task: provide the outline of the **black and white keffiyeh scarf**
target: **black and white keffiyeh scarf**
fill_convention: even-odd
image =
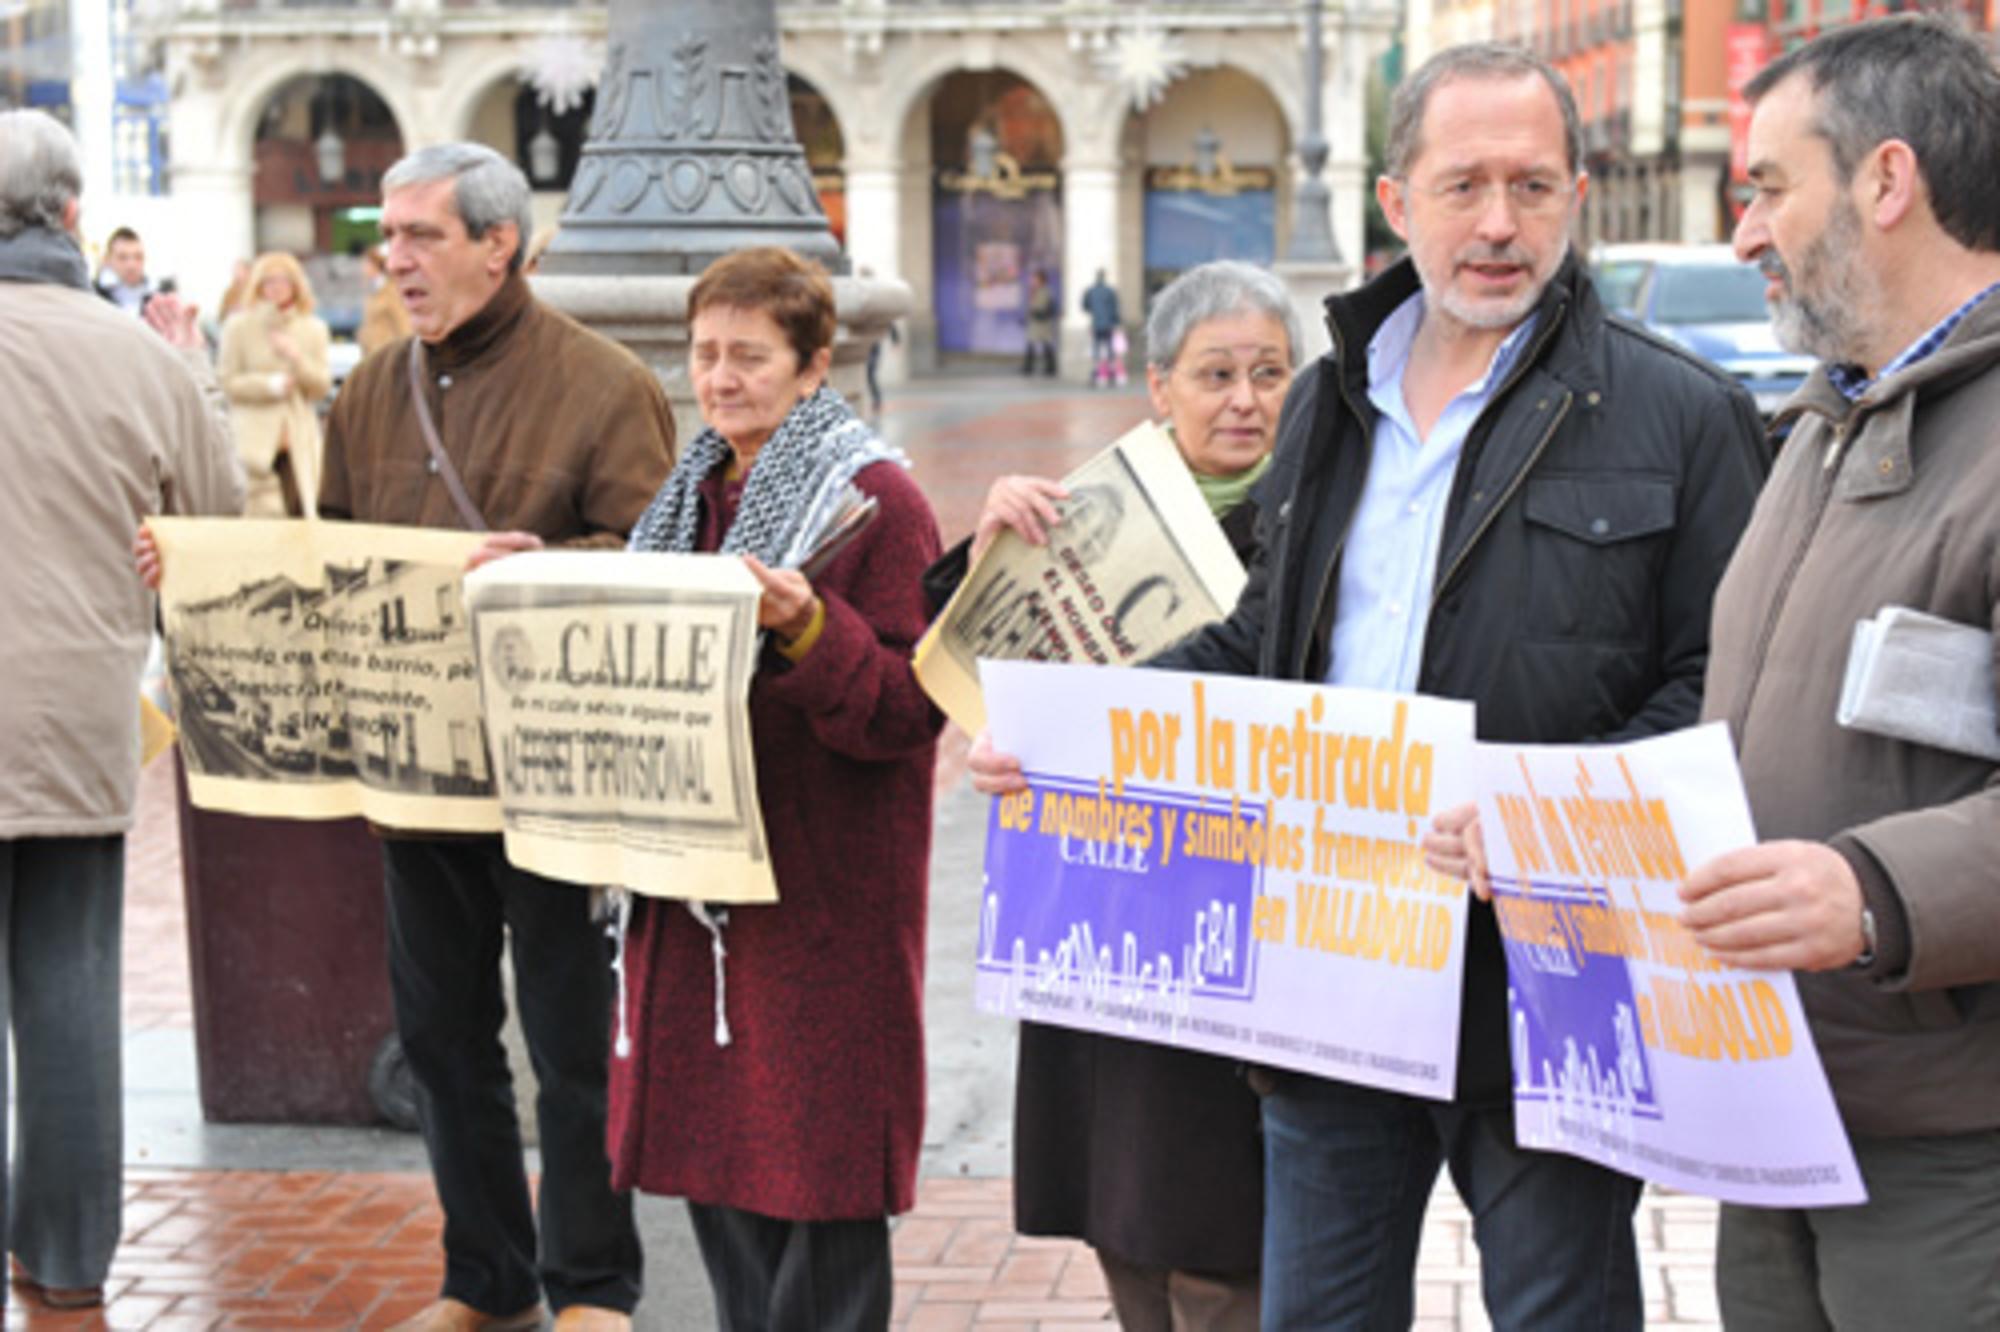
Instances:
[[[736,515],[719,548],[721,554],[751,554],[773,568],[793,568],[808,554],[839,507],[846,487],[863,468],[887,460],[908,468],[907,456],[883,442],[832,388],[824,385],[794,407],[755,456]],[[730,454],[730,446],[713,427],[705,427],[685,449],[672,472],[631,533],[628,549],[649,552],[693,552],[699,529],[699,487]]]
[[[823,534],[854,477],[867,466],[886,461],[909,467],[908,457],[876,436],[836,391],[824,385],[794,407],[754,458],[734,520],[721,541],[719,554],[751,554],[772,568],[797,567]],[[627,549],[637,552],[693,552],[699,531],[701,483],[732,454],[729,445],[713,427],[705,427],[686,448],[656,497],[632,530]],[[726,1002],[727,909],[691,900],[682,904],[710,935],[715,987],[715,1044],[731,1044]],[[631,1049],[623,951],[633,903],[629,891],[611,895],[619,997],[614,1056],[628,1059]]]

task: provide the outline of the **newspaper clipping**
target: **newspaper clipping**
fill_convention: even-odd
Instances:
[[[935,702],[969,734],[985,727],[977,662],[983,658],[1131,666],[1233,608],[1246,575],[1194,484],[1170,436],[1150,422],[1132,430],[1062,480],[1071,494],[1046,546],[1034,547],[1010,531],[1001,531],[919,645],[914,659],[918,678]]]
[[[465,581],[510,862],[550,877],[586,884],[615,884],[647,895],[719,902],[771,902],[778,898],[758,806],[747,696],[756,661],[758,584],[739,559],[709,555],[548,552],[513,557],[478,570]]]
[[[192,803],[206,809],[262,816],[326,819],[362,815],[381,825],[414,830],[489,832],[499,829],[500,815],[483,738],[472,650],[461,599],[460,570],[482,538],[474,533],[313,521],[157,518],[149,521],[163,556],[162,606],[168,668]]]

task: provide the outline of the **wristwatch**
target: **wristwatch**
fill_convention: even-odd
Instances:
[[[1861,951],[1851,965],[1856,969],[1866,969],[1874,964],[1878,942],[1877,924],[1872,910],[1864,904],[1860,913],[1860,925],[1863,942]]]

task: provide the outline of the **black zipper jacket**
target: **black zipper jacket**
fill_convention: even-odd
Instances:
[[[1427,620],[1418,692],[1475,702],[1480,739],[1538,744],[1628,740],[1693,725],[1699,716],[1714,591],[1771,463],[1753,401],[1743,389],[1706,362],[1605,311],[1572,254],[1543,293],[1533,339],[1470,432],[1452,485]],[[1419,285],[1407,258],[1364,287],[1326,302],[1333,349],[1299,376],[1284,407],[1273,464],[1257,487],[1261,527],[1248,585],[1233,613],[1150,663],[1162,667],[1316,681],[1326,678],[1342,546],[1362,492],[1377,414],[1367,396],[1367,347],[1376,330]],[[1460,1103],[1492,1104],[1510,1095],[1504,964],[1492,910],[1472,903],[1457,1076]]]

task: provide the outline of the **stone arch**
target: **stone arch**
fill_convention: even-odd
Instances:
[[[519,49],[502,48],[478,57],[458,62],[438,91],[438,101],[441,111],[438,122],[449,128],[449,138],[462,140],[470,138],[481,106],[497,84],[519,84],[522,54]]]
[[[1271,87],[1253,70],[1229,60],[1185,71],[1145,113],[1133,113],[1128,123],[1127,148],[1139,253],[1125,275],[1147,299],[1180,272],[1199,263],[1228,257],[1267,265],[1279,258],[1278,241],[1291,198],[1295,137],[1284,107]]]
[[[1282,166],[1294,150],[1301,132],[1292,112],[1278,90],[1251,67],[1231,61],[1220,62],[1187,71],[1164,91],[1163,96],[1143,113],[1130,112],[1142,131],[1148,131],[1156,122],[1191,123],[1198,120],[1214,121],[1214,115],[1188,114],[1186,104],[1196,98],[1213,98],[1228,112],[1237,113],[1245,106],[1244,94],[1263,97],[1263,107],[1250,106],[1252,113],[1270,112],[1278,134],[1274,143],[1253,132],[1245,149],[1231,150],[1227,126],[1222,127],[1223,153],[1241,164],[1254,159],[1263,165]],[[1241,123],[1246,117],[1233,113],[1231,118]],[[1183,135],[1192,143],[1192,135]]]
[[[851,71],[824,57],[830,52],[803,42],[787,46],[784,50],[784,64],[787,74],[807,84],[823,98],[841,130],[843,141],[851,152],[857,129],[867,123],[869,108],[866,99],[870,91],[863,86],[866,81],[854,79]]]
[[[1067,152],[1079,141],[1077,131],[1064,115],[1063,98],[1052,96],[1048,90],[1062,86],[1062,75],[1023,46],[1009,49],[1005,58],[979,63],[967,59],[965,49],[941,45],[902,69],[887,97],[882,122],[889,145],[901,144],[913,115],[928,103],[949,76],[959,73],[1003,73],[1012,75],[1033,88],[1050,107]]]
[[[403,82],[382,80],[379,65],[370,66],[349,58],[345,50],[336,48],[331,55],[297,53],[264,59],[268,52],[260,46],[255,71],[233,90],[222,114],[219,145],[228,167],[246,167],[252,163],[258,125],[273,97],[292,80],[338,74],[362,84],[387,107],[406,146],[413,144],[412,127],[421,123],[403,93]]]

